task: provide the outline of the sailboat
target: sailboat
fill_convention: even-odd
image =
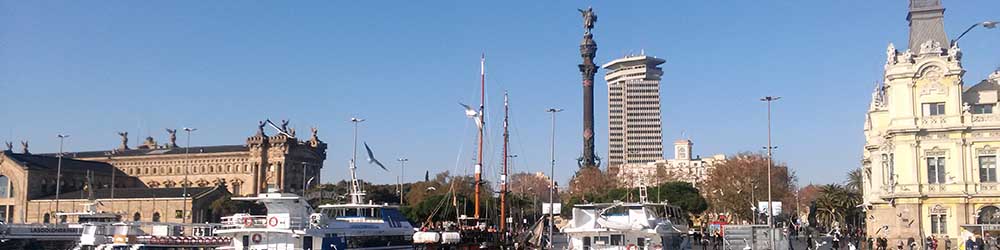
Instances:
[[[456,221],[452,223],[441,223],[439,227],[430,226],[422,228],[413,235],[415,249],[507,249],[506,233],[507,227],[505,219],[506,215],[506,176],[507,164],[505,156],[503,171],[500,180],[500,229],[490,225],[491,220],[482,216],[480,212],[482,211],[481,200],[483,182],[482,178],[483,162],[483,148],[485,120],[485,55],[481,59],[481,83],[480,104],[478,110],[463,104],[467,115],[475,121],[478,129],[478,141],[476,163],[474,167],[474,212],[472,217],[465,215],[458,214],[457,194],[454,187],[451,188],[452,204],[456,209]],[[507,108],[507,97],[505,93],[504,146],[504,155],[507,156]]]

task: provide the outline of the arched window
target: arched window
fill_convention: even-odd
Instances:
[[[141,214],[138,212],[136,212],[133,216],[133,221],[140,221],[141,217]]]
[[[4,175],[0,175],[0,198],[6,198],[11,197],[11,193],[7,192],[10,187],[9,179],[8,177]]]
[[[238,196],[240,195],[241,185],[239,182],[233,182],[232,187],[232,193],[234,196]]]
[[[161,217],[159,212],[154,212],[154,214],[152,216],[152,221],[155,222],[160,222],[160,219]]]
[[[50,213],[45,213],[43,216],[43,223],[47,224],[50,223],[50,217],[51,217]]]
[[[65,215],[60,215],[59,218],[60,223],[66,223],[67,221],[67,216]]]
[[[995,206],[986,206],[981,208],[979,214],[978,212],[977,224],[1000,224],[1000,209]]]

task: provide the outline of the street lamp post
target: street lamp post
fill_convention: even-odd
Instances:
[[[405,162],[409,161],[408,160],[407,158],[400,158],[396,160],[401,163],[400,164],[400,176],[397,182],[398,182],[399,193],[400,199],[400,205],[401,207],[404,203],[403,194],[403,189],[402,184],[404,176],[405,170]]]
[[[766,96],[760,99],[767,103],[767,118],[768,122],[767,129],[768,130],[767,135],[768,136],[767,143],[767,165],[768,211],[768,227],[771,232],[769,232],[770,238],[770,245],[773,249],[775,242],[773,233],[774,235],[773,212],[774,214],[772,195],[772,180],[771,174],[773,163],[772,151],[773,149],[771,141],[771,103],[781,98],[782,97],[770,96]]]
[[[70,136],[66,134],[58,134],[57,136],[60,140],[60,144],[58,158],[57,168],[56,189],[55,199],[56,209],[57,213],[60,209],[59,204],[60,199],[61,175],[61,168],[63,156],[64,152],[63,153],[64,140]],[[57,217],[57,221],[61,222]]]
[[[985,22],[976,23],[972,25],[968,28],[959,36],[955,39],[951,41],[951,45],[955,45],[961,38],[973,29],[978,26],[982,26],[985,28],[992,29],[997,27],[998,22],[996,21],[983,21]]]
[[[361,196],[360,188],[356,176],[356,162],[357,150],[358,128],[358,124],[365,121],[365,119],[358,118],[352,117],[350,120],[354,126],[353,146],[351,164],[350,168],[351,170],[351,179],[352,177],[350,195],[352,200],[352,204],[358,204],[362,203]]]
[[[191,145],[191,133],[197,130],[196,128],[190,128],[186,127],[182,129],[187,133],[187,145],[185,148],[185,161],[187,166],[185,166],[184,177],[182,185],[182,194],[183,198],[182,205],[182,223],[187,223],[187,207],[188,193],[187,189],[188,183],[188,176],[190,167],[191,167],[189,154]]]
[[[548,233],[548,237],[547,244],[549,249],[552,249],[552,244],[554,224],[553,209],[554,211],[554,198],[555,182],[554,175],[555,157],[554,153],[555,143],[555,117],[556,113],[563,111],[563,109],[551,108],[545,111],[551,113],[551,142],[550,153],[551,159],[550,166],[550,170],[549,205],[549,212],[548,216],[549,220]]]

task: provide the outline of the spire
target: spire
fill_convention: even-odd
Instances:
[[[940,0],[910,0],[909,12],[907,18],[910,26],[909,47],[910,51],[918,52],[921,45],[929,40],[939,44],[938,45],[946,48],[950,46],[947,36],[944,30],[943,21],[945,9],[942,6]]]

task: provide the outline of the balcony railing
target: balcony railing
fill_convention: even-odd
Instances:
[[[969,122],[973,125],[1000,125],[1000,115],[996,114],[972,114]]]

